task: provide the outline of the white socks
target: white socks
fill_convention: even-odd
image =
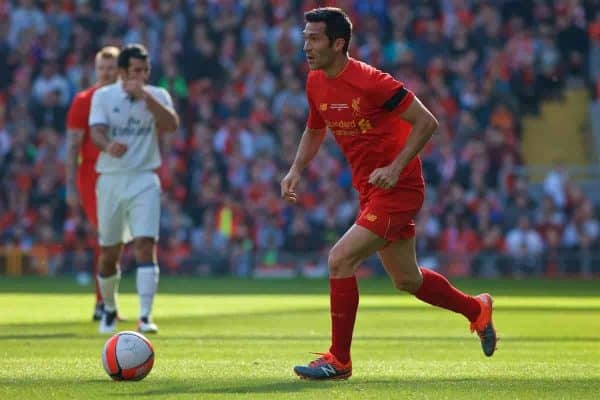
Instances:
[[[117,273],[111,276],[105,277],[98,275],[97,278],[98,282],[104,305],[104,309],[108,312],[112,312],[116,311],[116,300],[121,274],[118,270]]]
[[[152,310],[153,300],[156,293],[159,280],[159,269],[158,265],[152,264],[145,264],[137,267],[136,285],[138,294],[140,299],[140,317],[149,317]]]

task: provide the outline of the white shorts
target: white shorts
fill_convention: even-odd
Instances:
[[[159,235],[160,205],[161,188],[158,176],[151,171],[117,174],[100,174],[96,186],[99,242],[101,246],[110,246],[121,243],[126,243],[137,237],[150,237],[157,240]]]

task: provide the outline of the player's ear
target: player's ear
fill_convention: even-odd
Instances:
[[[334,40],[333,47],[336,52],[343,52],[343,49],[345,45],[346,40],[342,38],[338,38]]]

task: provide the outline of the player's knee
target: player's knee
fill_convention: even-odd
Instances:
[[[339,248],[335,247],[331,249],[328,258],[328,265],[329,269],[330,277],[334,278],[343,277],[349,276],[353,274],[355,261],[353,260],[352,256],[342,251]]]
[[[153,263],[155,260],[155,240],[152,238],[145,238],[136,238],[134,241],[134,254],[135,258],[138,263]]]
[[[419,290],[422,284],[422,279],[421,275],[417,273],[418,274],[402,275],[396,276],[393,278],[393,282],[396,289],[410,293],[414,293]]]
[[[107,247],[105,248],[101,248],[99,256],[99,272],[101,276],[109,276],[114,275],[117,271],[117,267],[119,259],[120,252],[118,248]]]

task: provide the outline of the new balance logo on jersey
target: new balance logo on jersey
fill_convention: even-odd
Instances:
[[[321,370],[328,376],[335,375],[337,371],[329,364],[328,364],[324,366],[321,366]]]

